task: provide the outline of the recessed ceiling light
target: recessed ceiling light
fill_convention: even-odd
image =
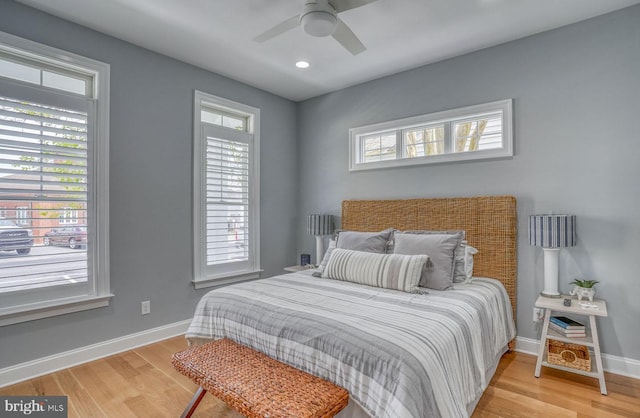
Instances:
[[[301,60],[302,61],[297,61],[295,65],[297,67],[302,69],[307,68],[310,66],[309,62]]]

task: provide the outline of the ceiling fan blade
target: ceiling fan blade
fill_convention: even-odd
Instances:
[[[256,42],[264,42],[275,37],[296,27],[299,25],[299,14],[284,21],[259,35],[252,39]]]
[[[374,2],[378,0],[329,0],[329,3],[333,6],[337,13],[357,8]]]
[[[332,36],[346,49],[353,55],[356,55],[366,50],[366,48],[358,38],[342,20],[338,19],[338,21],[335,33]]]

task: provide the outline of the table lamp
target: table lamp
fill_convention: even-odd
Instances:
[[[323,236],[332,234],[334,230],[333,215],[310,214],[312,215],[308,215],[307,226],[307,233],[316,237],[316,264],[320,263],[324,255]]]
[[[560,248],[566,247],[576,246],[576,215],[529,215],[529,241],[530,245],[543,247],[544,256],[544,289],[541,293],[542,296],[554,298],[559,298],[560,294],[558,291],[558,261]]]

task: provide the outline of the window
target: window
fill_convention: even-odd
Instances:
[[[384,168],[400,166],[507,157],[513,156],[512,119],[512,99],[484,104],[354,128],[350,130],[350,171]]]
[[[68,207],[66,207],[61,209],[59,223],[61,225],[69,225],[78,223],[79,212],[78,210],[74,210]]]
[[[362,158],[365,163],[396,159],[396,141],[395,132],[386,132],[363,136],[361,140],[363,148],[363,153]]]
[[[24,206],[19,206],[21,207],[16,207],[16,223],[19,225],[29,225],[30,223],[29,208]]]
[[[195,96],[194,125],[194,285],[198,288],[257,278],[260,272],[259,241],[259,109],[196,91]]]
[[[5,208],[0,227],[0,284],[0,325],[4,325],[107,305],[110,297],[108,267],[108,96],[109,66],[105,64],[0,32],[0,206]],[[81,224],[82,228],[58,228],[70,224]]]

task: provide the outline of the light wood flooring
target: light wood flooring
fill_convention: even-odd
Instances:
[[[87,418],[92,417],[124,418],[129,417],[179,417],[197,388],[191,381],[174,370],[170,363],[171,354],[187,347],[183,336],[170,339],[0,389],[0,395],[67,395],[69,400],[69,417]],[[577,418],[598,417],[640,417],[640,380],[633,379],[611,374],[605,374],[609,396],[602,396],[596,379],[586,377],[543,367],[541,378],[534,378],[535,356],[519,353],[508,353],[503,357],[496,373],[473,414],[473,418],[490,417],[528,418],[535,417],[573,417]],[[206,395],[193,417],[239,418],[238,414],[210,395]]]

